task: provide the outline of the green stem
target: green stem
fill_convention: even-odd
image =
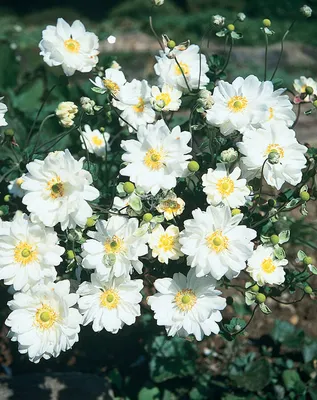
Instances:
[[[305,296],[305,292],[304,292],[301,298],[297,300],[290,302],[284,302],[273,297],[271,297],[273,300],[281,304],[288,305],[297,303],[301,301],[302,301]]]
[[[223,67],[217,75],[221,75],[225,70],[227,67],[229,63],[232,51],[233,45],[233,40],[231,36],[230,37],[230,42],[229,49],[225,63]]]
[[[31,152],[30,160],[31,160],[36,151],[37,146],[40,139],[40,134],[44,125],[46,121],[53,117],[55,117],[55,113],[53,114],[51,114],[44,118],[44,119],[41,124],[36,136],[35,141],[35,142],[32,153]]]
[[[264,31],[265,39],[265,56],[264,73],[264,81],[268,80],[267,79],[267,68],[268,52],[268,36]]]
[[[175,62],[177,63],[179,70],[180,70],[183,77],[185,81],[188,91],[191,92],[191,90],[189,86],[188,82],[181,66],[178,61],[176,57],[175,58]]]
[[[232,334],[230,335],[235,336],[241,333],[249,326],[255,315],[255,313],[258,307],[258,303],[254,308],[250,318],[246,325],[242,329],[237,332],[232,333]]]

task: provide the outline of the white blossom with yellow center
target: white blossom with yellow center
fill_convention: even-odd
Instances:
[[[44,279],[53,281],[56,277],[56,268],[62,261],[61,255],[64,253],[64,249],[58,245],[58,238],[56,233],[50,228],[46,228],[41,224],[32,223],[26,215],[19,212],[8,226],[7,230],[0,230],[0,279],[4,279],[4,284],[9,285],[13,285],[14,290],[26,290],[31,286]]]
[[[122,87],[126,82],[126,79],[123,72],[113,68],[109,68],[105,70],[103,79],[102,77],[97,76],[94,81],[90,80],[100,91],[101,94],[108,92],[110,92],[114,97],[118,96]]]
[[[155,227],[150,235],[148,240],[149,246],[152,250],[152,257],[158,258],[159,262],[167,264],[169,260],[176,260],[180,258],[183,254],[180,249],[179,236],[179,228],[173,225],[169,225],[165,230],[160,224]]]
[[[138,130],[142,126],[153,123],[155,120],[155,112],[152,108],[150,101],[151,93],[151,89],[146,80],[139,81],[135,79],[130,82],[126,83],[121,87],[120,91],[113,100],[113,105],[117,108],[122,111],[119,120],[120,126],[127,126],[130,132],[134,132],[134,129]]]
[[[268,120],[267,114],[269,107],[267,104],[268,96],[266,96],[267,86],[263,85],[253,74],[244,79],[238,76],[231,84],[221,80],[215,88],[213,94],[214,105],[210,109],[206,111],[206,117],[208,124],[219,127],[222,135],[228,135],[236,130],[242,132],[251,126],[264,122]]]
[[[90,173],[83,169],[83,165],[84,159],[75,160],[66,148],[65,152],[60,151],[49,153],[47,157],[43,160],[36,160],[27,164],[28,173],[24,177],[21,187],[26,192],[22,200],[31,214],[37,217],[44,225],[52,227],[61,222],[62,231],[68,228],[74,228],[78,225],[84,227],[88,217],[92,217],[92,210],[86,201],[95,200],[99,195],[99,191],[91,186],[92,182],[92,177]]]
[[[23,197],[25,193],[21,186],[24,181],[23,176],[24,178],[24,173],[22,176],[11,181],[10,182],[9,186],[8,184],[8,189],[9,193],[15,197],[23,198],[21,197]]]
[[[27,354],[31,362],[38,363],[42,358],[47,359],[53,357],[57,357],[63,351],[70,349],[78,340],[78,335],[82,318],[78,310],[74,308],[79,296],[74,293],[70,293],[70,283],[67,279],[56,283],[49,283],[47,284],[39,283],[23,293],[19,292],[15,293],[13,300],[9,301],[8,305],[12,311],[4,323],[10,328],[8,336],[13,341],[17,341],[19,345],[18,351],[22,354]]]
[[[148,238],[147,234],[141,235],[137,235],[139,224],[137,218],[127,218],[123,216],[112,216],[107,221],[103,220],[99,220],[96,225],[96,231],[88,231],[88,236],[92,239],[88,239],[82,246],[83,252],[82,254],[83,258],[82,266],[87,269],[95,269],[98,274],[104,279],[108,279],[112,275],[117,277],[124,276],[128,276],[134,269],[141,274],[143,265],[139,258],[148,253],[148,248],[146,244]]]
[[[201,54],[200,51],[199,46],[195,45],[191,45],[182,49],[174,49],[173,52],[172,57],[168,57],[165,51],[160,51],[160,55],[156,57],[157,62],[154,67],[155,72],[159,77],[159,85],[162,86],[166,84],[182,92],[188,92],[188,88],[193,89],[201,89],[207,85],[209,81],[209,79],[206,74],[208,71],[208,67],[205,55]]]
[[[241,162],[242,176],[248,180],[261,176],[261,172],[264,161],[263,176],[267,183],[279,190],[285,182],[296,185],[301,181],[302,175],[302,170],[306,164],[306,159],[304,155],[307,151],[306,147],[298,143],[295,137],[295,132],[287,127],[284,122],[276,122],[272,124],[256,130],[249,130],[244,133],[243,137],[243,141],[237,144],[239,150],[242,155]],[[276,153],[275,161],[271,163],[269,157],[274,153]]]
[[[159,204],[156,208],[157,211],[164,214],[164,218],[168,221],[174,218],[174,217],[182,214],[184,210],[185,204],[185,202],[174,193],[171,191],[161,200]]]
[[[78,302],[79,310],[83,316],[83,326],[92,323],[92,328],[96,333],[104,329],[115,334],[126,324],[131,325],[135,323],[136,317],[140,315],[140,303],[142,299],[140,292],[143,287],[143,283],[141,279],[136,279],[132,280],[123,276],[118,278],[113,277],[106,281],[101,278],[98,274],[94,273],[91,276],[91,282],[84,282],[79,286],[77,293],[81,296]]]
[[[239,179],[241,172],[240,168],[236,167],[231,173],[228,172],[224,163],[219,163],[214,171],[212,168],[208,169],[207,174],[202,175],[202,182],[204,187],[204,191],[207,195],[207,201],[208,203],[216,206],[220,204],[224,204],[228,205],[232,208],[236,208],[244,205],[246,201],[246,197],[250,195],[250,191],[246,184],[246,179]]]
[[[232,216],[229,206],[218,207],[210,206],[204,212],[199,209],[193,211],[193,219],[184,221],[184,229],[180,236],[181,250],[187,257],[187,264],[195,269],[196,277],[201,277],[207,274],[211,274],[214,278],[218,280],[224,276],[230,279],[239,275],[240,271],[246,267],[245,261],[252,255],[253,247],[251,240],[257,236],[255,231],[239,224],[243,217],[243,214]]]
[[[169,278],[158,279],[153,283],[157,291],[155,295],[148,297],[147,301],[154,313],[154,317],[157,321],[157,325],[165,326],[168,336],[174,336],[176,335],[184,337],[193,334],[198,341],[202,340],[205,335],[216,334],[220,331],[218,323],[223,319],[220,311],[224,309],[226,305],[226,300],[220,296],[221,292],[215,289],[217,283],[212,277],[207,276],[196,278],[195,270],[191,269],[186,277],[181,273],[174,273],[173,279]]]
[[[128,176],[131,181],[148,193],[151,192],[154,196],[158,193],[160,189],[169,190],[176,186],[176,178],[186,176],[188,161],[191,157],[189,154],[192,149],[187,145],[192,135],[186,131],[181,131],[179,126],[175,127],[171,132],[163,120],[159,120],[156,124],[150,125],[146,128],[140,128],[137,134],[137,140],[128,140],[122,141],[121,146],[125,152],[121,159],[128,164],[120,171],[121,175]]]
[[[182,92],[167,84],[164,84],[161,90],[156,86],[152,86],[151,93],[151,98],[150,100],[153,108],[157,111],[176,111],[180,108]]]
[[[93,33],[87,32],[83,24],[78,20],[74,21],[71,27],[63,18],[58,18],[56,27],[49,25],[42,33],[42,39],[39,45],[40,49],[40,55],[42,55],[45,62],[50,66],[57,66],[61,65],[65,74],[69,76],[73,75],[76,70],[83,72],[89,72],[97,65],[99,50],[98,52],[99,44],[98,37]]]
[[[313,95],[317,96],[317,81],[316,81],[312,78],[311,77],[307,78],[305,76],[301,76],[299,79],[295,79],[293,85],[296,92],[300,95],[304,94],[306,91],[306,87],[311,87],[313,90]],[[306,102],[310,102],[312,97],[311,95],[306,95],[308,96],[302,96],[305,98],[301,98],[301,100]]]
[[[92,130],[90,126],[86,123],[80,137],[82,144],[82,148],[89,151],[89,153],[95,154],[100,157],[106,156],[106,151],[110,151],[109,140],[111,135],[107,132],[102,132],[96,128]]]
[[[267,284],[274,284],[279,285],[283,283],[285,279],[285,272],[283,267],[288,264],[288,259],[276,259],[274,255],[274,248],[271,246],[267,246],[259,245],[247,262],[248,265],[247,270],[254,281],[260,286]]]

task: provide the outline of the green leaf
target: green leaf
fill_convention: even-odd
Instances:
[[[306,337],[305,340],[305,344],[304,344],[302,349],[302,353],[305,363],[311,362],[313,360],[317,358],[317,340],[315,339],[310,338]]]
[[[232,318],[230,322],[227,324],[225,324],[225,326],[226,330],[230,333],[236,333],[236,332],[241,330],[242,329],[246,326],[246,322],[242,319],[238,318]]]
[[[299,375],[296,370],[289,369],[291,370],[287,370],[283,371],[282,376],[283,383],[287,390],[291,391],[292,390],[297,389],[296,391],[297,393],[301,393],[301,389],[303,388],[301,385],[303,383]],[[305,385],[304,384],[304,389],[305,389]]]
[[[274,340],[281,343],[287,347],[292,348],[297,348],[301,346],[304,338],[304,332],[298,329],[294,326],[288,322],[284,321],[276,320],[271,335]]]
[[[255,392],[262,390],[271,382],[271,367],[269,363],[266,359],[260,359],[249,364],[247,371],[240,375],[229,375],[230,379],[240,388],[248,390]]]
[[[139,196],[132,194],[129,200],[129,206],[136,212],[140,212],[142,209],[142,202]]]
[[[147,387],[143,387],[138,394],[138,400],[159,400],[160,398],[160,389],[159,391],[158,387],[153,387],[149,388]]]
[[[304,251],[300,250],[299,250],[297,254],[297,259],[298,257],[299,261],[304,261],[302,260],[306,257],[306,253]]]

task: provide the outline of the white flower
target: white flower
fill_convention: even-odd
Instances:
[[[165,231],[160,223],[153,230],[149,237],[148,241],[149,245],[152,250],[152,257],[154,258],[158,257],[159,262],[163,263],[168,264],[168,260],[176,260],[180,258],[183,254],[180,249],[179,236],[179,228],[173,225],[169,225]]]
[[[300,12],[306,17],[308,18],[311,17],[312,13],[312,8],[307,5],[304,5],[304,6],[300,8]]]
[[[312,94],[317,96],[317,82],[313,79],[311,77],[307,78],[305,76],[301,76],[299,79],[295,79],[293,84],[294,88],[301,96],[301,100],[306,102],[310,102],[311,101],[311,97],[310,95],[304,96],[307,87],[311,87],[313,89],[313,93]]]
[[[105,70],[104,76],[105,77],[101,78],[97,76],[94,81],[90,80],[95,86],[101,89],[101,93],[106,93],[104,92],[109,91],[116,97],[118,96],[122,87],[126,82],[126,80],[124,74],[117,68],[109,68]]]
[[[164,213],[164,218],[168,221],[174,218],[175,216],[180,215],[184,212],[185,202],[180,198],[178,198],[176,194],[172,192],[169,192],[165,198],[161,200],[159,204],[156,208],[157,212]]]
[[[80,137],[82,144],[82,148],[85,149],[87,148],[89,152],[101,157],[106,155],[106,145],[109,152],[110,148],[108,143],[110,136],[110,134],[106,132],[101,133],[98,129],[92,130],[88,124],[86,124],[82,133]]]
[[[219,310],[223,310],[226,306],[226,300],[219,296],[222,292],[215,290],[216,282],[212,277],[208,276],[197,278],[194,270],[190,270],[187,277],[180,273],[174,273],[173,279],[169,278],[157,279],[154,283],[157,293],[146,300],[155,314],[154,317],[157,321],[157,325],[165,326],[168,336],[174,336],[176,335],[185,337],[191,334],[195,336],[196,340],[202,340],[204,335],[216,334],[220,331],[218,323],[222,320],[222,316]]]
[[[8,110],[6,105],[5,104],[1,102],[2,99],[3,101],[3,97],[0,97],[0,123],[0,127],[3,126],[7,126],[7,123],[4,117],[4,116],[7,111]]]
[[[96,65],[98,61],[99,48],[98,37],[93,33],[87,32],[83,24],[78,20],[74,21],[71,27],[63,18],[58,18],[56,27],[50,25],[42,32],[43,38],[39,44],[40,52],[45,62],[50,66],[57,66],[61,65],[65,74],[69,76],[73,75],[76,70],[83,72],[90,72]]]
[[[217,281],[225,275],[229,279],[238,276],[241,270],[246,267],[245,261],[252,255],[253,245],[250,241],[256,237],[256,232],[243,225],[238,226],[243,217],[242,213],[232,216],[230,208],[226,206],[222,207],[217,207],[209,206],[204,213],[199,208],[193,211],[193,219],[184,221],[185,230],[181,232],[180,243],[183,245],[181,249],[184,254],[188,255],[187,262],[192,268],[196,267],[196,275],[200,277],[210,273]]]
[[[246,15],[243,13],[241,12],[237,14],[237,18],[240,22],[244,22],[246,18]]]
[[[0,233],[0,279],[4,279],[4,282],[7,286],[12,284],[15,290],[25,290],[39,281],[45,278],[55,280],[57,274],[55,267],[59,265],[62,261],[61,256],[64,252],[64,248],[58,246],[58,238],[56,233],[50,228],[46,228],[41,224],[33,224],[25,214],[17,214],[9,226],[9,231],[4,233]]]
[[[275,284],[279,285],[283,283],[285,279],[285,272],[283,266],[287,265],[288,261],[285,259],[279,260],[274,257],[274,248],[271,246],[267,246],[259,245],[247,262],[248,266],[247,271],[254,280],[261,286],[268,284]]]
[[[100,220],[96,223],[96,231],[89,231],[88,236],[92,238],[87,240],[82,246],[83,252],[83,260],[82,264],[85,269],[96,269],[96,272],[104,278],[102,279],[108,279],[111,274],[117,277],[124,275],[128,276],[132,271],[134,267],[138,273],[142,273],[143,264],[138,258],[148,253],[148,248],[146,244],[148,238],[147,234],[142,235],[138,235],[137,231],[139,227],[138,219],[134,218],[127,218],[123,216],[111,216],[108,221]]]
[[[74,228],[78,225],[84,227],[88,218],[92,216],[92,210],[87,201],[95,200],[99,195],[99,191],[95,188],[91,186],[92,182],[92,177],[90,173],[83,169],[84,157],[78,161],[74,159],[70,152],[66,148],[65,152],[61,151],[52,152],[43,160],[36,160],[26,165],[29,172],[25,175],[21,188],[26,191],[23,201],[31,215],[36,215],[44,225],[52,227],[60,222],[62,231],[68,228]]]
[[[130,180],[148,193],[150,192],[155,195],[162,189],[168,190],[176,187],[176,178],[186,176],[188,161],[191,157],[190,153],[191,149],[187,144],[191,138],[191,134],[186,131],[181,131],[179,126],[176,126],[171,132],[163,120],[159,120],[156,124],[140,128],[137,134],[137,140],[130,140],[122,141],[121,146],[125,152],[122,157],[122,160],[129,164],[119,172],[124,176],[129,176]]]
[[[211,109],[206,111],[206,120],[212,125],[219,127],[222,135],[228,135],[235,130],[242,132],[252,124],[255,124],[265,120],[268,106],[262,102],[260,94],[263,94],[262,84],[253,74],[244,79],[239,77],[234,80],[232,84],[224,81],[220,81],[214,90],[213,97],[214,103]]]
[[[157,111],[177,111],[181,104],[181,100],[182,92],[166,84],[164,84],[161,90],[156,86],[152,86],[151,92],[152,96],[150,100],[153,108]]]
[[[131,280],[124,277],[117,278],[113,277],[108,281],[103,281],[99,275],[94,273],[91,276],[91,282],[83,282],[78,288],[77,293],[81,296],[78,302],[79,310],[83,316],[83,325],[87,325],[92,322],[92,328],[96,333],[104,329],[114,334],[118,332],[125,324],[130,325],[135,324],[136,317],[140,315],[140,308],[139,304],[143,298],[140,292],[143,287],[142,279]]]
[[[168,57],[161,49],[160,54],[161,55],[156,57],[157,62],[154,67],[155,72],[159,77],[159,81],[160,85],[167,84],[183,92],[188,92],[188,89],[198,89],[202,88],[208,84],[209,80],[206,74],[209,69],[207,64],[205,55],[200,54],[199,46],[195,45],[191,45],[183,50],[173,50],[173,58]]]
[[[110,68],[118,70],[122,69],[121,68],[121,66],[118,62],[114,60],[115,61],[112,61]]]
[[[218,15],[213,15],[212,18],[212,23],[215,25],[219,26],[223,26],[225,22],[225,17],[222,16],[217,14]]]
[[[221,204],[225,204],[233,208],[243,206],[246,202],[246,197],[250,195],[250,191],[246,184],[246,179],[237,179],[241,176],[241,171],[239,167],[236,167],[230,175],[224,163],[218,163],[216,169],[208,169],[207,174],[202,175],[202,182],[204,187],[204,191],[207,195],[207,202],[215,206]]]
[[[60,123],[63,127],[67,128],[71,127],[74,123],[74,118],[78,111],[78,107],[72,102],[68,101],[66,102],[62,102],[60,103],[55,111],[55,113],[58,118]]]
[[[296,116],[293,110],[293,106],[289,99],[288,95],[282,95],[286,90],[282,88],[274,91],[274,87],[272,81],[266,81],[262,83],[262,91],[260,95],[261,103],[265,104],[268,108],[265,116],[263,121],[261,121],[261,125],[268,124],[272,124],[276,122],[281,122],[285,123],[288,127],[292,126],[296,118]]]
[[[24,181],[24,173],[22,176],[16,179],[12,180],[8,186],[8,190],[10,194],[11,194],[15,197],[19,197],[21,198],[24,196],[25,192],[21,187],[21,186]]]
[[[307,151],[306,147],[298,143],[295,137],[295,131],[288,129],[284,124],[276,123],[263,129],[252,130],[246,131],[243,137],[243,141],[237,144],[240,152],[245,156],[241,158],[242,175],[249,180],[255,177],[260,177],[262,168],[264,161],[263,176],[268,184],[275,187],[279,190],[285,181],[294,186],[301,181],[302,175],[301,170],[306,166],[306,159],[304,155]]]
[[[121,126],[129,124],[135,129],[137,129],[142,126],[153,123],[155,120],[155,111],[152,109],[150,101],[151,93],[151,89],[146,80],[139,81],[135,79],[121,87],[116,99],[113,99],[113,105],[122,111],[119,121]],[[134,130],[128,125],[129,132]]]
[[[78,335],[82,318],[78,310],[73,307],[77,303],[78,295],[74,293],[70,294],[70,283],[67,279],[57,283],[41,284],[37,284],[28,291],[24,293],[19,292],[15,294],[13,300],[9,301],[8,305],[12,311],[4,323],[10,328],[8,335],[12,341],[18,341],[19,345],[19,351],[22,355],[28,353],[29,359],[33,362],[38,363],[42,357],[46,359],[53,357],[58,357],[61,352],[70,349],[78,340]]]

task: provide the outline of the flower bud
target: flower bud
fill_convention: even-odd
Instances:
[[[278,235],[274,234],[272,236],[271,234],[270,240],[273,245],[275,245],[279,243],[279,239]]]
[[[96,220],[92,217],[88,217],[90,218],[87,218],[86,223],[86,227],[90,228],[94,226],[96,224]]]
[[[197,161],[195,161],[193,160],[189,162],[187,167],[190,172],[197,172],[200,168],[200,166]]]
[[[314,89],[310,86],[307,86],[305,90],[306,94],[308,95],[312,95],[314,93]]]
[[[123,184],[123,189],[127,194],[131,194],[133,193],[135,189],[135,185],[131,182],[128,181]]]
[[[227,29],[230,31],[234,31],[235,29],[235,28],[234,24],[228,24]]]
[[[305,293],[310,295],[311,294],[313,293],[313,290],[311,286],[308,285],[304,287],[304,291]]]
[[[268,155],[268,160],[270,164],[278,164],[280,160],[280,155],[276,150],[272,150]]]
[[[243,13],[241,12],[237,14],[237,18],[240,22],[244,22],[245,18],[246,20],[246,15]]]
[[[310,194],[306,191],[304,191],[300,193],[300,196],[301,200],[305,201],[309,201],[310,197]]]
[[[220,15],[213,15],[212,18],[212,23],[215,25],[219,26],[223,26],[225,22],[225,17],[224,17]]]
[[[143,221],[146,222],[150,222],[152,220],[153,216],[151,213],[147,213],[143,215]]]
[[[162,6],[164,4],[164,0],[153,0],[153,4],[157,6]]]
[[[12,197],[8,194],[4,196],[4,202],[9,202],[11,198]]]
[[[241,210],[237,208],[233,208],[235,209],[232,209],[231,214],[233,216],[237,215],[241,213]]]
[[[258,293],[256,296],[256,301],[260,304],[264,303],[266,300],[266,296],[262,293]]]
[[[276,200],[274,199],[269,199],[268,202],[268,206],[272,208],[274,208],[276,205]]]
[[[80,100],[81,105],[83,109],[87,115],[94,115],[94,111],[95,101],[94,101],[87,97],[81,97]]]
[[[69,260],[73,260],[75,258],[75,254],[73,250],[68,250],[66,254],[67,255],[67,259]]]
[[[311,17],[312,13],[312,8],[306,5],[304,5],[304,6],[300,8],[300,12],[306,17],[308,18]]]
[[[167,46],[169,49],[173,49],[176,45],[175,41],[174,40],[170,40],[167,42]]]
[[[258,285],[259,284],[256,284],[251,287],[250,288],[251,291],[257,293],[258,293],[260,289]]]
[[[230,148],[221,152],[220,157],[222,161],[227,163],[231,163],[235,162],[238,158],[238,153],[234,148]]]
[[[78,111],[78,107],[72,102],[68,101],[69,102],[62,102],[60,103],[55,111],[55,113],[58,118],[60,123],[63,127],[67,128],[71,127],[74,123],[73,119],[74,119]]]
[[[317,100],[314,100],[313,103],[312,103],[315,108],[317,108]]]
[[[307,256],[303,259],[303,263],[306,265],[308,265],[312,264],[313,260],[312,257]]]
[[[270,27],[271,25],[271,20],[269,19],[264,19],[262,22],[265,27]]]
[[[205,89],[201,89],[199,93],[199,98],[198,100],[200,105],[205,109],[211,109],[211,108],[214,103],[214,101],[211,92]]]

